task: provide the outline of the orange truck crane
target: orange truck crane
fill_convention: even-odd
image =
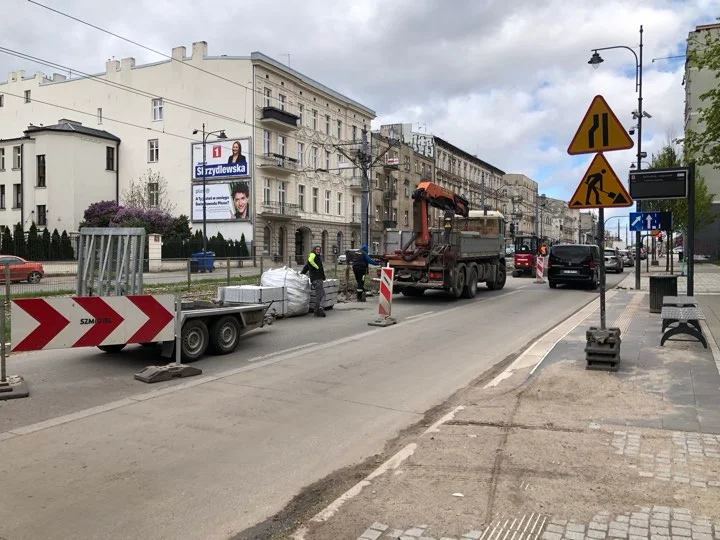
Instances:
[[[472,298],[476,295],[478,283],[486,283],[490,290],[501,290],[506,283],[505,238],[505,218],[500,212],[471,211],[467,199],[431,182],[421,182],[413,193],[413,231],[390,230],[385,233],[386,254],[380,257],[395,269],[393,292],[411,296],[419,296],[429,289],[446,291],[456,298]],[[432,218],[430,208],[436,208],[444,211],[442,227],[430,228]]]

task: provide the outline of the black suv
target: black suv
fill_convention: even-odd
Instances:
[[[599,273],[602,255],[597,245],[575,244],[558,244],[550,248],[547,266],[547,276],[550,288],[555,288],[558,283],[580,283],[589,285],[593,288],[598,288],[600,281]]]

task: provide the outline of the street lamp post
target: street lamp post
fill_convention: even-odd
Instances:
[[[206,227],[207,223],[206,218],[206,148],[207,140],[210,135],[217,134],[217,138],[222,140],[227,139],[224,129],[206,133],[205,128],[205,122],[202,125],[202,149],[203,153],[202,162],[202,174],[203,196],[203,216],[202,221],[203,227],[202,250],[204,254],[207,250],[207,234]],[[195,135],[199,133],[199,130],[195,129],[192,133]]]
[[[639,31],[640,40],[639,45],[639,56],[632,48],[625,46],[616,46],[594,49],[592,57],[588,62],[593,68],[597,68],[603,60],[597,51],[616,49],[625,49],[631,52],[635,58],[636,62],[636,92],[638,93],[637,128],[637,170],[640,171],[642,167],[642,121],[643,117],[650,117],[643,111],[642,84],[643,58],[643,26],[641,25]],[[636,260],[640,261],[640,256],[641,250],[640,245],[642,240],[640,230],[636,234]],[[640,290],[640,265],[636,265],[635,270],[635,290]],[[636,201],[637,212],[641,211],[642,206],[640,201]]]

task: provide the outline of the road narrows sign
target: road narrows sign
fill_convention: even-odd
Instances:
[[[174,318],[175,300],[173,295],[138,295],[138,296],[38,298],[12,300],[11,348],[12,352],[148,342],[167,341],[174,339]]]
[[[628,149],[634,147],[634,142],[607,103],[601,95],[597,95],[593,100],[567,150],[568,154],[573,155]]]
[[[627,207],[632,206],[633,202],[620,180],[602,153],[595,156],[568,205],[572,209],[611,208]]]

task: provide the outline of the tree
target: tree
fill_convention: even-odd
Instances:
[[[21,223],[17,223],[14,227],[13,238],[15,255],[23,258],[27,258],[27,248],[24,231]]]
[[[43,231],[41,238],[41,253],[42,255],[41,260],[51,260],[51,235],[47,227]]]
[[[50,247],[50,256],[51,260],[57,261],[62,259],[61,241],[61,237],[57,229],[54,230],[51,236]]]
[[[140,178],[131,180],[129,188],[123,193],[121,198],[124,206],[133,208],[150,209],[158,209],[169,214],[174,212],[176,205],[171,203],[170,200],[167,180],[159,173],[155,172],[149,168]]]
[[[2,237],[2,254],[13,255],[15,254],[13,238],[10,228],[6,226],[3,230]]]
[[[695,130],[691,127],[685,130],[684,144],[687,155],[695,159],[698,165],[712,165],[720,168],[720,147],[717,143],[720,138],[720,39],[707,32],[696,32],[688,43],[687,66],[699,70],[707,70],[714,73],[714,77],[719,81],[711,89],[699,96],[702,106],[697,109],[698,113]]]
[[[114,201],[100,201],[96,203],[92,203],[84,212],[84,219],[80,226],[81,227],[108,227],[116,215],[120,208],[120,206]]]
[[[74,250],[70,239],[66,231],[63,231],[60,240],[60,258],[63,260],[70,260],[74,259]]]
[[[28,232],[27,239],[27,255],[30,260],[38,260],[40,257],[40,239],[38,233],[37,227],[33,221],[30,227]]]
[[[241,234],[239,249],[239,256],[242,257],[248,257],[249,255],[249,251],[247,246],[246,239],[244,233]]]

